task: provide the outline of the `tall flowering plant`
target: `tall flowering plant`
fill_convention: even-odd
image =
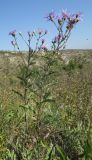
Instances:
[[[27,41],[21,32],[17,33],[16,30],[9,32],[9,35],[11,35],[13,39],[11,42],[11,43],[14,48],[15,49],[17,49],[20,53],[20,50],[17,39],[17,35],[19,35],[25,43],[26,44],[28,48],[28,52],[31,53],[29,52],[33,53],[36,52],[40,50],[47,50],[47,48],[45,44],[45,39],[43,38],[48,32],[49,31],[39,28],[38,29],[31,32],[29,30],[27,33],[27,37],[28,35]],[[33,49],[31,45],[32,44],[32,40],[35,40],[35,48]]]
[[[73,14],[69,12],[66,10],[62,10],[62,12],[58,15],[53,11],[48,14],[45,18],[49,21],[53,23],[57,31],[57,33],[54,38],[53,38],[51,43],[51,47],[55,53],[57,52],[58,54],[58,52],[66,47],[66,44],[71,34],[72,29],[74,28],[77,23],[81,20],[81,12],[78,12]],[[46,52],[47,48],[45,44],[45,40],[42,38],[47,34],[47,30],[45,30],[38,28],[38,29],[32,32],[28,31],[27,34],[28,32],[28,40],[25,39],[21,32],[19,32],[20,37],[21,37],[28,47],[29,48],[29,52],[36,52],[40,50],[41,52],[41,50],[45,50]],[[17,40],[16,34],[16,30],[13,31],[8,34],[11,35],[13,37],[13,41],[12,39],[11,43],[13,46],[13,47],[18,49],[19,52],[20,50]],[[33,50],[31,46],[31,44],[33,39],[33,37],[36,42],[35,44],[35,48]]]
[[[75,26],[80,20],[81,13],[80,12],[73,14],[70,13],[65,10],[62,10],[61,14],[57,15],[56,15],[54,11],[50,12],[46,17],[47,20],[53,23],[57,30],[57,35],[53,38],[52,43],[52,48],[54,51],[55,52],[59,52],[59,50],[64,49],[66,45],[66,43],[70,36],[72,30]]]
[[[17,35],[19,35],[28,47],[28,51],[26,55],[21,54],[24,63],[24,65],[22,64],[20,68],[20,72],[18,76],[18,78],[20,81],[23,88],[23,90],[21,91],[13,91],[16,93],[20,96],[23,101],[22,105],[19,105],[23,108],[23,113],[21,123],[23,124],[23,128],[22,133],[23,140],[20,141],[16,143],[16,146],[15,151],[13,148],[13,150],[16,155],[16,150],[18,155],[19,156],[23,156],[21,149],[23,152],[23,148],[27,149],[28,145],[28,139],[30,144],[30,137],[29,128],[30,130],[29,123],[29,119],[31,116],[32,125],[32,127],[34,123],[33,134],[32,132],[34,139],[33,158],[30,159],[40,159],[42,159],[41,150],[42,139],[41,138],[42,134],[45,130],[44,131],[44,126],[42,122],[44,119],[43,115],[45,114],[44,110],[44,106],[47,104],[49,107],[48,103],[52,103],[53,104],[51,105],[56,106],[55,112],[57,108],[57,103],[56,105],[55,100],[52,95],[51,97],[51,92],[48,88],[48,84],[50,81],[50,86],[52,85],[53,81],[51,81],[51,75],[55,74],[55,70],[54,72],[52,68],[53,60],[54,56],[50,58],[49,56],[45,57],[46,59],[46,65],[45,63],[43,67],[33,67],[32,64],[36,63],[32,57],[34,53],[37,53],[41,51],[47,51],[47,46],[46,48],[44,36],[47,34],[47,30],[39,29],[38,27],[38,29],[33,31],[33,32],[28,31],[27,34],[27,41],[21,32],[17,33],[16,30],[13,31],[8,34],[11,35],[13,39],[11,43],[15,49],[16,49],[21,53],[20,48],[18,44],[17,37]],[[66,43],[70,36],[72,30],[76,24],[80,21],[80,17],[81,13],[71,14],[66,11],[64,9],[60,15],[56,15],[55,12],[50,12],[46,17],[47,20],[53,23],[56,28],[57,32],[57,34],[53,39],[51,44],[52,50],[53,48],[54,53],[59,53],[60,50],[65,48]],[[49,127],[48,125],[48,128],[44,137],[42,138],[47,138],[49,135],[52,130],[53,132],[53,126],[50,132]],[[51,155],[55,149],[53,145],[49,154],[51,157]],[[34,49],[32,46],[32,40],[36,40]],[[48,124],[48,119],[44,121]],[[26,156],[28,155],[26,151]],[[18,144],[19,146],[18,148],[17,146]],[[31,150],[29,150],[30,154]],[[46,159],[50,159],[49,157]],[[22,159],[24,158],[19,158]]]
[[[31,71],[31,66],[33,63],[31,58],[34,52],[35,53],[39,52],[42,50],[46,51],[47,49],[47,47],[45,45],[45,41],[44,37],[47,33],[47,30],[42,29],[38,28],[38,29],[33,31],[33,32],[28,31],[27,33],[28,39],[27,37],[27,41],[21,32],[18,33],[19,35],[25,43],[27,45],[28,49],[28,53],[25,59],[23,54],[22,53],[21,56],[23,60],[24,64],[21,68],[21,76],[18,77],[22,82],[24,89],[24,93],[20,94],[22,93],[16,92],[21,96],[24,101],[24,107],[25,109],[29,102],[28,93],[29,90],[32,85],[30,81]],[[75,26],[80,20],[81,14],[80,12],[73,14],[70,13],[65,10],[63,10],[60,15],[55,15],[57,14],[53,11],[48,14],[45,18],[49,21],[53,23],[56,28],[57,32],[57,35],[53,38],[51,46],[53,50],[54,53],[59,53],[60,50],[65,48],[66,43],[70,36],[72,30]],[[16,49],[21,53],[20,50],[17,39],[17,34],[16,30],[13,31],[8,34],[11,35],[13,39],[11,42],[14,48],[18,48]],[[25,133],[27,130],[27,117],[26,108],[25,111],[25,119],[26,129]],[[31,45],[32,44],[32,40],[36,40],[35,44],[35,48],[33,49]],[[48,64],[48,69],[50,65],[51,64]]]
[[[14,49],[17,48],[18,50],[19,51],[20,51],[17,41],[17,36],[16,38],[17,33],[15,29],[14,31],[9,32],[9,36],[10,34],[13,38],[13,40],[11,42],[12,46],[13,44]]]
[[[20,54],[23,61],[22,62],[24,63],[20,64],[19,63],[20,68],[20,72],[17,77],[18,78],[23,89],[23,91],[17,90],[13,90],[15,93],[19,95],[22,101],[20,105],[20,106],[23,110],[22,120],[23,124],[23,135],[24,133],[25,140],[21,146],[22,147],[24,146],[28,137],[28,133],[29,125],[28,127],[29,119],[29,113],[32,112],[31,114],[34,114],[31,108],[31,103],[30,105],[31,98],[29,98],[31,93],[35,93],[35,97],[37,94],[33,89],[35,84],[35,80],[33,83],[32,72],[33,74],[32,68],[33,68],[32,64],[35,64],[35,62],[34,58],[32,58],[34,53],[36,53],[40,52],[44,50],[45,52],[47,49],[45,42],[44,36],[47,34],[47,30],[42,29],[38,28],[38,29],[32,32],[28,31],[27,34],[27,40],[21,32],[17,33],[16,30],[13,31],[9,33],[10,37],[11,35],[13,39],[11,42],[12,46],[13,44],[14,49],[17,49],[19,54]],[[28,51],[25,56],[21,50],[20,52],[20,48],[17,39],[18,41],[18,34],[25,43],[28,48]],[[37,117],[35,121],[37,121],[36,126],[37,124],[37,131],[36,131],[38,135],[39,133],[39,107],[41,102],[37,102],[36,104],[38,108],[37,109],[35,117]],[[35,39],[35,46],[36,47],[32,48],[32,40],[34,41]],[[38,144],[39,138],[37,134],[36,140],[37,138],[37,146]],[[39,156],[39,153],[38,154]]]

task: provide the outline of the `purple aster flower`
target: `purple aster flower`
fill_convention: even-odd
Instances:
[[[68,10],[62,10],[62,15],[64,19],[65,17],[65,19],[70,17],[70,13],[68,12],[66,11]]]
[[[74,26],[79,20],[75,18],[76,19],[69,19],[68,23],[66,27],[67,29],[71,30]]]
[[[75,14],[71,14],[69,18],[71,21],[75,21],[73,20],[78,21],[79,21],[82,13],[80,12],[79,12]]]
[[[80,21],[80,19],[81,13],[79,12],[75,14],[69,14],[71,15],[67,18],[68,22],[66,28],[70,30],[73,28],[76,23]]]
[[[9,36],[10,35],[14,37],[16,36],[16,30],[9,32]]]
[[[81,12],[77,12],[75,15],[76,19],[77,22],[81,20],[83,20],[82,17],[82,13]]]
[[[47,18],[47,20],[49,20],[53,21],[53,20],[55,17],[55,12],[53,11],[49,13],[45,18]]]
[[[42,28],[41,30],[40,27],[37,31],[38,34],[40,35],[44,32]]]
[[[59,35],[55,36],[54,41],[53,39],[52,43],[57,43],[63,39],[64,39],[64,38],[63,34],[57,34]]]
[[[76,16],[76,18],[80,18],[80,17],[82,14],[80,11],[75,14]]]
[[[52,43],[57,43],[58,41],[58,39],[56,35],[52,41]]]
[[[58,21],[58,23],[60,26],[62,23],[63,18],[62,15],[59,15],[56,17]]]
[[[40,49],[47,50],[47,47],[44,45],[42,45]]]
[[[78,21],[79,23],[80,19],[81,13],[79,12],[75,14],[71,14],[69,18],[68,19],[68,23],[66,27],[67,29],[71,30]]]

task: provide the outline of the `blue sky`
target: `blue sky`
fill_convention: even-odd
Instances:
[[[24,33],[25,37],[26,36],[26,32],[30,30],[31,31],[37,28],[43,28],[48,29],[48,34],[47,39],[49,40],[47,45],[49,45],[50,40],[52,39],[55,33],[55,31],[54,27],[51,23],[47,22],[45,18],[44,18],[47,14],[49,12],[53,10],[54,10],[58,13],[60,13],[62,9],[66,9],[74,13],[78,11],[81,11],[83,14],[83,21],[79,22],[79,24],[73,29],[72,34],[67,44],[67,48],[77,48],[88,49],[92,48],[92,4],[92,0],[0,0],[0,29],[0,50],[11,50],[13,49],[10,42],[11,41],[11,37],[7,34],[11,31],[15,29]],[[21,49],[26,49],[26,47],[24,43],[21,40],[19,41]]]

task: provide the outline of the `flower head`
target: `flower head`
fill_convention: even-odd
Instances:
[[[16,30],[9,32],[9,36],[10,35],[14,37],[16,36]]]
[[[63,38],[64,40],[64,38],[63,34],[59,34],[56,36],[55,37],[52,42],[53,43],[57,43],[61,41]]]
[[[68,19],[68,23],[66,27],[68,29],[72,29],[76,23],[80,21],[80,19],[81,13],[79,12],[75,14],[71,14],[69,18]]]
[[[40,35],[44,32],[44,30],[39,28],[38,27],[37,33]]]
[[[53,20],[55,17],[55,12],[53,11],[49,13],[48,14],[45,18],[47,18],[47,20],[49,20],[53,21]]]
[[[80,17],[82,14],[80,11],[75,14],[76,16],[76,18],[80,18]]]
[[[70,17],[70,13],[66,10],[62,10],[62,15],[64,19],[69,18]]]
[[[63,24],[62,23],[63,18],[62,15],[59,15],[56,17],[59,25]]]
[[[43,44],[40,48],[40,49],[47,50],[47,47],[44,45]]]

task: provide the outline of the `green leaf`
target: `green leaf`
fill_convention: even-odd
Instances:
[[[23,99],[24,99],[24,96],[19,92],[13,89],[12,91],[18,95]]]
[[[61,146],[60,148],[57,144],[55,147],[57,152],[59,153],[60,157],[61,160],[68,160],[67,157],[67,156]]]

